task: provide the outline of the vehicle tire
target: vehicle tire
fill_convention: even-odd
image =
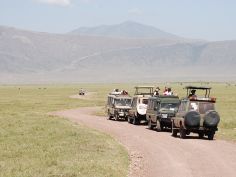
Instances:
[[[176,129],[175,128],[173,121],[172,122],[172,129],[171,127],[172,131],[172,135],[173,137],[177,137],[178,130]]]
[[[112,117],[109,111],[108,110],[108,115],[107,120],[111,120]]]
[[[117,120],[118,122],[119,118],[118,113],[117,115],[116,113],[114,117],[116,122]]]
[[[153,127],[152,122],[150,118],[148,121],[148,129],[153,130],[154,126]]]
[[[136,116],[133,118],[133,125],[138,125],[138,120]]]
[[[164,127],[163,123],[160,122],[160,131],[164,131]]]
[[[130,123],[131,125],[132,121],[132,120],[129,116],[128,119],[128,123]]]
[[[200,126],[200,121],[201,117],[199,113],[196,111],[189,111],[189,113],[188,111],[184,117],[185,121],[184,120],[185,124],[184,125],[188,127],[196,127],[196,128]]]
[[[204,132],[199,132],[198,135],[201,140],[204,136]]]
[[[212,111],[208,111],[203,118],[204,118],[204,124],[203,122],[204,127],[213,128],[211,127],[216,127],[220,121],[220,117],[218,113],[216,111],[210,110]]]
[[[214,139],[215,131],[210,131],[208,134],[208,140],[213,140]]]
[[[186,137],[186,130],[181,126],[179,129],[180,134],[180,138],[183,139],[187,138]]]

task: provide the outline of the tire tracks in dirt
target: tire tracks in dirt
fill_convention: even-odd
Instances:
[[[89,108],[84,108],[54,112],[49,114],[67,118],[74,122],[82,124],[109,134],[123,144],[128,150],[131,161],[129,177],[225,177],[236,177],[236,143],[219,140],[210,141],[206,139],[198,139],[197,136],[190,136],[186,139],[173,138],[169,132],[158,132],[146,129],[146,126],[141,125],[137,126],[131,125],[124,121],[119,121],[107,120],[106,117],[95,116],[91,114],[101,109],[97,107],[93,107]]]

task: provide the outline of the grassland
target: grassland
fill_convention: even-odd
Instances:
[[[109,177],[113,176],[122,177],[127,175],[129,162],[126,150],[117,142],[108,135],[99,132],[80,125],[76,125],[64,119],[47,115],[48,112],[59,110],[89,106],[104,106],[106,99],[106,94],[114,88],[123,88],[132,92],[135,84],[88,84],[84,85],[73,85],[19,86],[0,86],[0,93],[0,177],[9,177],[15,176],[24,177],[32,176],[43,177],[65,177],[84,176]],[[229,86],[225,84],[214,83],[209,85],[213,87],[212,96],[217,97],[217,109],[221,116],[221,120],[219,130],[216,135],[219,138],[231,140],[236,140],[236,85]],[[91,92],[96,92],[93,96],[93,100],[82,100],[69,98],[69,95],[77,94],[80,86]],[[182,88],[189,83],[176,83],[168,85],[177,93],[181,97],[185,96],[185,90]],[[160,84],[154,83],[153,85],[163,88],[166,84]],[[103,110],[97,114],[104,115]]]
[[[28,86],[8,87],[2,86],[0,89],[0,169],[0,177],[30,177],[34,176],[41,177],[56,177],[95,176],[106,177],[114,176],[121,177],[126,176],[129,164],[128,155],[125,149],[117,142],[108,135],[87,128],[82,126],[73,124],[65,119],[55,117],[46,115],[48,112],[57,110],[87,106],[101,105],[99,98],[92,101],[86,100],[71,99],[67,96],[74,94],[78,91],[78,86]],[[93,91],[93,86],[87,87]]]

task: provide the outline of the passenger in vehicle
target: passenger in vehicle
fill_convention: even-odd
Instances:
[[[114,89],[113,92],[119,92],[119,89]]]
[[[192,89],[194,90],[191,90],[191,94],[190,92],[189,97],[196,97],[197,95],[196,94],[196,90]]]
[[[163,95],[167,95],[168,93],[168,88],[166,86],[163,93]]]
[[[157,87],[154,92],[154,96],[159,96],[159,93],[160,89],[161,88]]]
[[[122,90],[121,94],[122,92],[122,95],[128,95],[128,92],[126,90]]]
[[[168,88],[167,91],[167,95],[173,95],[173,91],[172,93],[171,88]]]

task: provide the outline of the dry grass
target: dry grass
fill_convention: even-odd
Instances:
[[[17,176],[22,177],[32,176],[43,177],[65,177],[84,176],[109,177],[113,176],[122,177],[127,175],[129,162],[126,150],[117,142],[108,135],[99,132],[79,125],[74,124],[64,119],[46,115],[51,111],[88,106],[104,106],[106,101],[106,94],[115,88],[120,88],[133,92],[133,87],[138,84],[87,84],[85,85],[33,86],[0,86],[0,143],[0,177],[7,177]],[[221,121],[216,136],[223,139],[236,140],[236,85],[231,85],[214,83],[209,85],[213,87],[212,96],[217,97],[217,109],[221,116]],[[181,97],[185,96],[185,91],[183,87],[191,83],[186,83],[160,84],[154,83],[150,85],[157,85],[162,88],[166,85],[172,87],[173,91]],[[69,96],[78,93],[80,86],[91,92],[97,92],[92,96],[92,100],[71,99]],[[104,115],[104,109],[96,114]],[[191,85],[200,85],[198,82]]]
[[[34,86],[23,86],[20,90],[16,87],[1,87],[0,90],[0,145],[0,177],[7,177],[20,176],[25,177],[29,176],[46,177],[51,177],[93,176],[107,177],[114,176],[121,177],[126,176],[128,169],[128,155],[125,149],[117,142],[108,135],[99,132],[82,126],[73,124],[65,119],[46,115],[49,111],[93,105],[93,102],[86,100],[75,100],[68,97],[70,95],[76,93],[77,86],[51,86],[44,89]]]

